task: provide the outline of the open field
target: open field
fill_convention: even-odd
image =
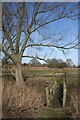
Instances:
[[[78,88],[78,70],[77,68],[69,69],[71,68],[63,69],[50,69],[46,67],[47,68],[41,67],[42,68],[35,67],[31,67],[23,66],[23,71],[24,79],[26,84],[26,88],[25,88],[26,93],[24,101],[22,106],[19,106],[21,107],[17,109],[16,98],[17,97],[15,93],[16,91],[15,81],[14,77],[12,77],[11,73],[6,69],[3,68],[3,81],[4,85],[3,94],[3,117],[14,117],[15,119],[16,115],[18,117],[27,117],[27,118],[31,117],[36,118],[55,118],[57,116],[59,118],[61,118],[66,117],[66,113],[64,113],[62,109],[57,105],[55,105],[55,108],[53,107],[54,105],[50,108],[49,109],[46,105],[46,100],[45,91],[46,87],[47,87],[51,84],[52,84],[54,80],[56,80],[58,84],[58,85],[63,82],[62,79],[65,78],[67,83],[67,106],[69,106],[70,100],[70,94]],[[11,68],[13,71],[14,73],[14,68]],[[66,71],[66,76],[65,76],[64,72],[65,73]],[[69,91],[69,95],[68,93]]]

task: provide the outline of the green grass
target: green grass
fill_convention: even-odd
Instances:
[[[67,70],[61,69],[44,69],[44,68],[40,70],[38,69],[40,68],[36,69],[28,69],[27,65],[26,67],[23,67],[23,74],[25,75],[29,74],[27,75],[36,75],[34,74],[42,75],[46,75],[44,74],[49,75],[53,75],[54,78],[54,74],[57,73],[63,73],[64,74],[66,72],[67,79],[70,79],[71,81],[71,75],[73,74],[75,78],[76,79],[78,78],[76,77],[75,76],[76,74],[78,77],[78,70],[76,69],[65,69]],[[3,73],[8,74],[6,73],[10,74],[10,71],[7,69],[3,69]],[[64,77],[61,75],[59,76],[55,76],[55,80],[57,77],[57,79],[61,79]],[[14,72],[15,74],[15,70],[11,70]]]
[[[65,112],[62,110],[49,108],[47,107],[43,107],[45,108],[40,109],[40,114],[41,118],[65,118],[66,116]]]
[[[23,73],[26,74],[33,74],[31,75],[36,74],[49,74],[53,72],[49,70],[25,70],[27,71],[23,70]]]
[[[51,80],[57,80],[58,84],[62,83],[63,77],[65,80],[65,76],[64,74],[66,71],[66,78],[67,84],[72,84],[77,85],[78,83],[78,70],[76,69],[65,69],[67,70],[61,69],[43,69],[45,68],[41,69],[37,68],[39,69],[35,68],[37,69],[30,69],[32,68],[28,69],[27,65],[26,67],[22,67],[23,69],[23,74],[24,76],[29,75],[27,76],[32,75],[37,75],[41,76],[39,75],[45,76],[46,74],[46,77],[50,77],[48,76],[51,75]],[[8,69],[4,69],[6,70],[3,70],[2,74],[3,72],[3,76],[5,74],[6,75],[8,75],[6,74],[11,75],[10,71]],[[63,73],[63,75],[57,75],[55,76],[53,75],[57,73]],[[13,72],[15,73],[14,69]]]

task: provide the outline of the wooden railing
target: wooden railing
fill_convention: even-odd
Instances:
[[[59,89],[59,86],[60,84],[58,84],[56,80],[51,85],[49,85],[49,87],[46,87],[46,104],[47,104],[47,106],[49,107],[53,98],[54,99],[54,96],[55,96],[57,89]],[[64,78],[62,80],[63,81],[61,84],[62,84],[63,87],[63,91],[62,90],[63,98],[62,98],[62,107],[64,111],[66,106],[66,92],[67,92],[67,88],[66,88],[66,75],[65,75],[66,73],[63,73],[63,76]],[[54,78],[54,79],[56,79]],[[64,76],[65,76],[65,77]]]
[[[57,82],[55,81],[48,87],[46,87],[46,103],[48,107],[50,105],[51,101],[53,98],[55,94],[57,87]]]
[[[65,110],[66,106],[66,95],[67,91],[66,82],[64,78],[63,80],[63,110]]]

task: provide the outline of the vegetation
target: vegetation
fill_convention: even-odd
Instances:
[[[70,97],[70,100],[67,106],[67,108],[66,112],[68,117],[71,118],[75,119],[79,117],[79,112],[78,107],[79,103],[78,98],[77,88],[74,88],[70,93],[69,95],[68,93],[68,97]]]
[[[37,56],[31,59],[29,64],[24,63],[24,65],[29,65],[39,67],[43,67],[56,68],[60,68],[71,67],[75,67],[71,59],[67,59],[65,63],[63,60],[59,59],[52,58],[54,59],[49,59],[45,60],[45,64],[41,64],[37,58]]]
[[[59,60],[55,59],[51,59],[49,60],[48,58],[47,62],[47,66],[51,68],[60,68],[71,67],[72,60],[70,58],[70,64],[67,64],[69,63],[62,61],[60,58]],[[68,60],[67,58],[66,62]]]
[[[12,75],[10,76],[6,74],[6,76],[3,76],[4,83],[3,102],[3,115],[7,117],[15,117],[15,116],[22,117],[30,117],[51,118],[55,118],[57,115],[57,119],[58,118],[73,117],[71,116],[75,115],[76,118],[78,114],[77,109],[77,101],[76,89],[78,85],[78,73],[77,68],[69,69],[71,68],[61,69],[58,68],[54,69],[46,68],[46,71],[44,67],[41,67],[41,69],[37,67],[31,67],[27,68],[27,66],[23,66],[23,70],[25,81],[25,83],[28,87],[25,88],[26,94],[25,93],[25,98],[18,108],[17,109],[18,102],[17,104],[16,99],[21,100],[17,98],[20,96],[20,91],[19,94],[18,92],[19,96],[16,96],[15,91],[16,93],[17,89],[15,85],[15,80],[12,76]],[[55,80],[57,81],[58,85],[63,82],[62,81],[63,76],[58,73],[63,73],[63,75],[65,70],[66,72],[67,90],[67,100],[66,113],[61,110],[61,108],[58,109],[59,106],[56,105],[55,108],[51,106],[51,108],[46,107],[45,102],[46,104],[45,94],[45,90],[47,86],[48,86]],[[74,96],[73,91],[75,91],[76,92],[74,92],[76,96]],[[75,110],[75,114],[74,115],[74,110]],[[20,98],[23,99],[23,97]],[[69,111],[71,110],[72,112]],[[3,72],[5,72],[4,70]],[[13,67],[12,68],[13,70]],[[27,75],[29,76],[26,76]],[[65,79],[65,76],[64,77]],[[11,111],[13,112],[10,112]]]
[[[78,16],[77,15],[77,7],[78,7],[76,3],[66,3],[62,2],[57,3],[37,2],[3,2],[2,5],[2,30],[3,36],[2,45],[0,45],[0,52],[2,48],[2,50],[3,58],[2,56],[3,70],[2,68],[3,76],[3,80],[4,84],[3,91],[3,117],[9,118],[11,117],[15,118],[16,116],[22,118],[27,118],[25,117],[32,118],[50,118],[55,117],[55,113],[58,117],[63,117],[66,115],[66,111],[57,111],[56,112],[57,104],[55,109],[53,108],[49,109],[46,105],[46,100],[45,91],[46,87],[47,87],[52,84],[54,80],[56,80],[58,84],[58,85],[63,82],[63,78],[65,78],[67,82],[68,89],[69,91],[70,86],[73,85],[75,89],[77,85],[76,78],[69,73],[73,73],[72,74],[77,72],[76,68],[72,68],[74,67],[68,69],[67,66],[69,67],[73,66],[71,59],[67,59],[66,62],[65,62],[60,59],[59,60],[52,58],[54,59],[45,59],[45,54],[43,58],[38,55],[34,56],[33,51],[31,54],[31,49],[41,50],[45,48],[46,47],[61,50],[64,54],[65,50],[68,50],[74,48],[76,48],[78,44],[76,40],[71,40],[65,42],[63,36],[65,32],[64,30],[63,33],[58,36],[58,34],[54,32],[50,31],[49,33],[49,28],[53,22],[53,28],[55,28],[55,22],[65,19],[76,20]],[[29,65],[22,65],[22,59],[25,58],[32,58]],[[72,99],[78,98],[74,97],[74,98],[69,96],[70,102],[70,109],[72,112]],[[42,65],[42,64],[37,60],[42,60],[46,62],[47,63]],[[78,111],[77,113],[77,109],[74,104],[73,106],[76,112],[75,116],[77,117]],[[67,74],[66,76],[64,73],[65,71]],[[74,112],[71,113],[72,117]],[[73,104],[77,102],[73,101]],[[38,36],[35,34],[40,35]],[[34,36],[36,35],[36,38]],[[37,66],[42,66],[40,67]],[[58,68],[63,68],[61,69]]]
[[[4,59],[3,57],[4,60],[6,55],[7,56],[6,58],[10,60],[15,66],[16,67],[14,77],[15,75],[16,81],[16,85],[17,83],[18,87],[23,85],[24,87],[24,83],[21,66],[22,58],[25,57],[33,58],[34,56],[35,55],[31,56],[30,54],[26,53],[26,55],[24,55],[25,50],[34,47],[38,47],[36,48],[43,47],[50,47],[59,49],[63,51],[66,50],[73,48],[77,46],[77,42],[75,45],[73,43],[77,40],[73,40],[68,43],[62,43],[63,45],[57,43],[56,41],[58,41],[62,40],[62,36],[53,41],[54,38],[52,33],[47,32],[47,29],[44,28],[49,25],[51,24],[49,23],[53,23],[57,21],[61,20],[65,18],[70,19],[76,19],[77,17],[76,11],[77,9],[77,5],[78,4],[66,3],[50,3],[38,2],[30,3],[20,2],[22,3],[16,2],[15,3],[11,2],[12,3],[3,2],[2,5],[2,25],[3,39],[2,43],[3,43],[2,47],[3,55]],[[42,39],[39,40],[39,38],[37,41],[33,39],[32,35],[36,35],[35,34],[37,30],[38,34],[42,36]],[[36,58],[44,60],[43,59],[39,57]],[[70,4],[71,7],[69,9],[69,4]],[[55,15],[53,14],[51,13],[55,13]],[[46,33],[48,34],[45,34]],[[56,39],[56,36],[55,37]]]
[[[37,66],[41,64],[37,59],[37,55],[36,57],[32,58],[30,62],[31,66]]]

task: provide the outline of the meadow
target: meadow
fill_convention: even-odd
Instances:
[[[78,76],[79,78],[78,72],[78,68],[69,68],[57,69],[59,68],[52,69],[45,67],[38,67],[22,66],[23,74],[25,83],[26,83],[26,95],[24,102],[23,100],[23,105],[18,108],[17,107],[15,91],[16,87],[15,86],[15,79],[7,68],[8,67],[3,67],[3,87],[3,117],[10,118],[15,118],[16,116],[22,118],[59,118],[65,118],[69,116],[73,117],[77,117],[78,115],[78,110],[77,106],[78,102],[77,94],[78,86]],[[58,85],[63,82],[62,79],[66,79],[67,91],[66,109],[66,111],[64,112],[61,106],[56,105],[56,104],[49,107],[46,106],[46,95],[45,91],[48,86],[53,83],[54,80],[56,80],[58,84]],[[14,73],[14,67],[10,66],[12,68],[10,68]]]

